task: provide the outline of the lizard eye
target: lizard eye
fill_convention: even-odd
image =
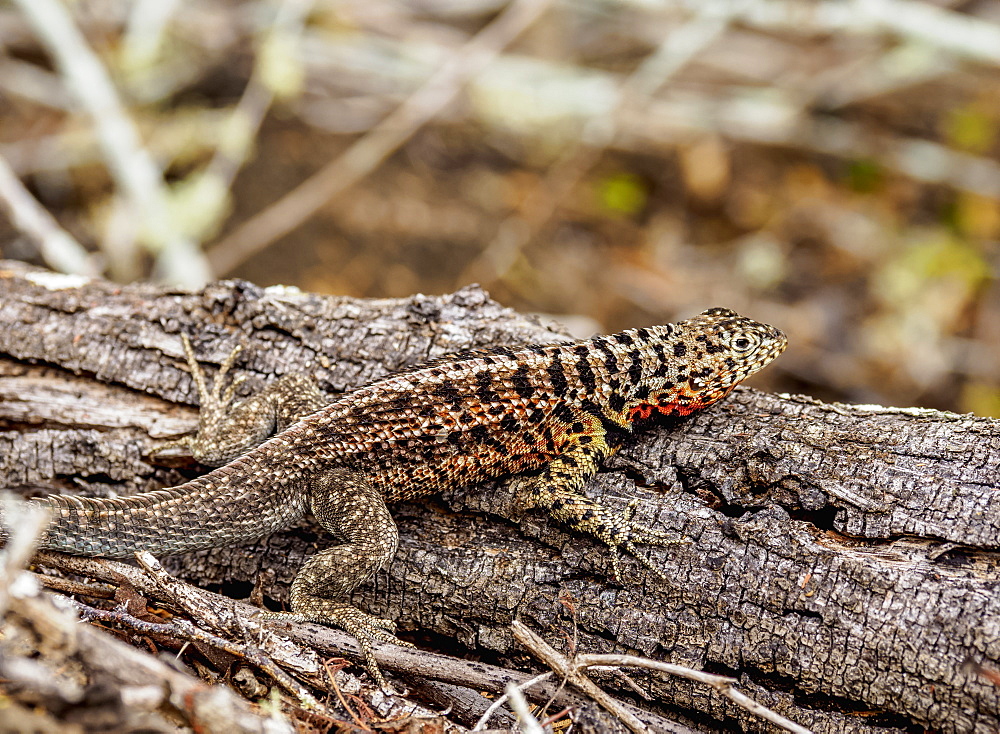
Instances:
[[[743,332],[733,336],[729,342],[731,348],[739,352],[749,352],[758,346],[760,341],[755,335],[751,333]]]

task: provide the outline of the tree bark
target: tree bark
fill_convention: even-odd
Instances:
[[[621,583],[611,580],[608,550],[534,513],[518,515],[512,481],[396,507],[402,545],[391,568],[355,594],[360,607],[397,620],[403,633],[419,646],[516,666],[530,663],[512,638],[509,624],[518,618],[564,652],[572,638],[582,652],[629,652],[737,677],[744,693],[815,732],[995,732],[1000,726],[1000,696],[993,671],[1000,669],[1000,599],[996,593],[1000,516],[991,506],[1000,484],[1000,421],[927,410],[825,404],[806,397],[767,394],[741,387],[726,401],[683,421],[650,429],[628,444],[587,487],[589,494],[614,507],[639,499],[638,521],[675,532],[687,542],[667,548],[641,548],[667,574],[664,582],[627,557]],[[225,281],[191,294],[151,285],[120,286],[59,276],[14,262],[0,262],[0,458],[0,485],[28,490],[125,494],[179,483],[202,470],[184,461],[151,461],[156,443],[194,428],[196,395],[184,362],[179,333],[188,332],[203,363],[217,366],[238,342],[245,346],[236,367],[250,390],[290,371],[312,374],[333,394],[397,368],[460,349],[563,340],[558,330],[498,306],[474,286],[448,296],[366,301]],[[328,541],[309,520],[255,543],[172,558],[170,568],[192,582],[246,597],[263,578],[263,593],[280,603],[302,560]],[[651,699],[640,706],[679,719],[696,731],[774,731],[742,708],[691,681],[631,673]],[[631,689],[610,676],[603,685],[625,697]]]

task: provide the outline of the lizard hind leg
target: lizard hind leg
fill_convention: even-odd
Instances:
[[[267,612],[262,615],[265,619],[311,622],[338,627],[357,638],[368,671],[383,690],[390,690],[375,660],[372,647],[381,642],[413,647],[394,636],[395,624],[362,611],[344,600],[358,586],[371,578],[393,558],[398,544],[398,531],[381,494],[361,477],[345,469],[334,469],[323,474],[314,481],[310,493],[310,504],[317,521],[327,530],[345,542],[324,550],[311,557],[298,572],[291,586],[289,612]]]

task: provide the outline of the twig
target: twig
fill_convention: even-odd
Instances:
[[[508,683],[506,690],[506,694],[511,704],[511,708],[517,716],[520,729],[526,734],[543,734],[543,729],[539,723],[532,714],[521,690],[512,683]]]
[[[376,169],[384,159],[404,143],[423,125],[432,119],[456,97],[464,83],[490,63],[502,49],[534,22],[553,0],[512,0],[505,10],[450,58],[418,89],[404,102],[341,155],[265,210],[249,219],[209,249],[208,258],[214,272],[221,275],[227,273],[250,256],[299,226],[333,198]]]
[[[478,281],[486,284],[505,277],[514,266],[519,253],[546,228],[561,204],[597,161],[604,150],[615,142],[630,111],[646,107],[653,94],[729,27],[730,12],[708,3],[694,14],[693,18],[670,32],[659,45],[620,85],[617,96],[618,104],[612,107],[605,119],[586,121],[585,148],[573,148],[548,171],[523,215],[511,215],[501,222],[494,237],[475,260],[466,267],[460,277],[460,282]]]
[[[131,69],[148,67],[153,64],[159,55],[162,47],[169,21],[174,13],[180,5],[180,0],[136,0],[130,9],[121,45],[121,54],[123,65]]]
[[[48,519],[48,514],[45,510],[29,504],[10,492],[0,490],[0,538],[6,538],[6,544],[0,551],[0,620],[8,608],[10,587],[17,575],[24,569],[34,550],[36,544]]]
[[[256,647],[285,666],[294,670],[304,677],[318,678],[322,669],[322,662],[316,654],[299,646],[288,643],[265,627],[255,616],[258,610],[254,610],[251,614],[238,614],[233,601],[209,594],[169,575],[152,555],[144,551],[136,554],[136,559],[152,580],[157,593],[190,616],[220,633],[241,635],[245,637],[253,636]]]
[[[7,56],[0,59],[0,90],[12,97],[18,97],[40,105],[65,112],[71,109],[73,105],[72,101],[64,86],[56,74],[40,67],[36,64]],[[10,141],[4,147],[9,148],[14,141]],[[36,142],[38,138],[33,138],[32,143]]]
[[[871,126],[816,113],[810,105],[850,100],[841,83],[840,88],[821,87],[808,94],[777,82],[766,91],[736,84],[701,94],[660,94],[644,98],[638,92],[618,122],[618,132],[609,147],[646,154],[665,145],[683,143],[695,136],[720,135],[734,142],[789,147],[849,159],[870,158],[889,171],[900,173],[923,183],[939,184],[993,198],[1000,198],[1000,164],[989,157],[965,153],[931,141],[889,133],[873,135]],[[616,75],[591,69],[573,74],[566,66],[535,59],[539,77],[544,78],[554,101],[571,97],[584,77],[596,98],[585,108],[559,108],[559,121],[584,128],[587,149],[566,152],[532,194],[532,198],[521,218],[511,217],[501,226],[488,250],[464,276],[485,279],[492,273],[505,273],[516,259],[523,228],[539,232],[549,216],[546,211],[560,201],[591,164],[585,159],[606,136],[608,122],[586,111],[596,108],[614,110],[622,107],[623,82]],[[732,17],[764,32],[793,30],[798,33],[834,33],[845,29],[871,37],[881,32],[876,25],[829,18],[834,10],[812,12],[814,7],[776,1],[744,3],[711,3],[735,13]],[[658,68],[666,71],[683,60],[684,43],[669,51],[656,52],[647,58],[650,71],[640,87],[655,88]],[[414,44],[401,42],[377,47],[383,52],[410,57],[422,49]],[[702,21],[693,21],[694,38],[710,38],[712,26],[721,19],[708,14]],[[341,63],[323,67],[324,75],[347,74],[352,69]],[[691,10],[709,9],[708,3],[689,1]],[[514,97],[531,96],[531,89],[514,88]],[[872,60],[867,71],[876,76],[883,72]],[[849,17],[853,6],[835,2],[845,12]],[[383,84],[397,80],[388,74],[378,80]],[[496,61],[497,68],[508,62],[503,56]],[[989,23],[971,18],[978,28]],[[538,105],[554,105],[546,97]],[[670,78],[661,74],[659,85]]]
[[[704,683],[752,713],[796,734],[812,734],[812,732],[762,705],[734,688],[735,679],[711,674],[681,666],[629,655],[614,655],[587,654],[578,656],[575,663],[580,667],[609,666],[626,666],[650,669]]]
[[[64,656],[69,650],[78,662],[82,662],[86,678],[100,672],[101,679],[121,696],[127,710],[122,712],[121,723],[132,720],[136,713],[132,707],[151,712],[167,702],[183,719],[209,734],[222,731],[217,725],[219,718],[226,722],[226,732],[264,731],[265,720],[225,686],[211,687],[86,625],[79,625],[77,617],[63,606],[54,605],[52,595],[42,595],[38,586],[20,584],[21,579],[34,579],[33,575],[19,572],[30,556],[47,520],[48,512],[3,491],[0,495],[0,536],[6,536],[6,545],[0,552],[0,619],[9,624],[12,617],[19,619],[0,636],[0,665],[3,677],[13,682],[15,691],[21,686],[50,695],[57,706],[63,703],[83,703],[84,686],[55,673],[56,668],[65,670]],[[29,660],[17,634],[7,634],[16,626],[26,626],[48,641]],[[266,729],[277,734],[291,733],[292,729],[282,718],[269,717]],[[18,696],[6,688],[7,714],[18,709]],[[19,583],[17,594],[11,594],[11,583]],[[146,717],[142,722],[147,726],[152,722]],[[33,698],[31,706],[40,702]]]
[[[157,635],[204,644],[244,660],[268,674],[274,681],[297,699],[306,710],[323,712],[325,709],[306,688],[299,684],[270,658],[254,646],[237,643],[210,633],[197,627],[185,619],[176,619],[169,623],[157,623],[144,621],[126,612],[101,610],[75,600],[74,604],[85,619],[117,624],[147,635]]]
[[[486,690],[501,693],[508,681],[522,686],[530,678],[527,674],[479,662],[471,662],[429,652],[381,644],[374,649],[378,664],[388,670],[434,679],[477,690]],[[36,553],[36,558],[45,565],[113,583],[128,583],[140,593],[153,598],[160,598],[166,593],[162,585],[141,569],[115,561],[79,557],[46,551]],[[280,635],[281,641],[293,641],[327,654],[343,655],[358,660],[360,652],[354,638],[338,630],[307,625],[292,625]],[[181,593],[202,596],[204,606],[217,609],[226,608],[234,617],[231,624],[253,630],[257,628],[253,616],[260,610],[244,602],[233,600],[195,587],[168,576],[170,580],[170,601],[181,609],[192,601],[187,597],[183,603],[173,594]],[[304,664],[294,656],[315,652],[309,649],[277,650],[267,647],[265,652],[285,668],[292,666],[298,675]],[[680,731],[676,724],[661,716],[629,707],[637,715],[641,715],[658,731]],[[573,691],[564,691],[559,698],[560,705],[582,705],[586,701]],[[269,629],[253,640],[260,648],[276,644]],[[531,684],[539,687],[538,695],[541,701],[552,694],[551,684],[544,681]],[[215,622],[206,618],[210,613],[202,609],[195,616],[204,624],[211,626]]]
[[[330,672],[327,666],[327,673],[330,683],[337,698],[342,707],[347,713],[361,731],[366,732],[371,732],[372,730],[348,704],[344,695],[336,681],[335,672]]]
[[[513,688],[519,691],[523,691],[553,676],[553,671],[548,671],[516,685],[512,682],[507,684],[504,694],[498,697],[486,710],[470,731],[480,731],[486,729],[486,724],[492,715],[508,700],[510,691]]]
[[[103,599],[113,599],[115,595],[115,589],[105,584],[93,584],[39,574],[36,576],[44,587],[61,593]]]
[[[513,636],[530,651],[558,672],[566,674],[570,682],[592,695],[595,689],[602,695],[594,697],[596,701],[618,717],[618,712],[607,706],[604,700],[611,700],[616,706],[621,705],[602,691],[588,678],[579,672],[581,668],[600,666],[625,666],[651,669],[703,683],[712,687],[718,692],[756,715],[773,723],[794,734],[813,734],[809,730],[767,708],[733,688],[734,679],[702,672],[683,666],[627,655],[607,655],[587,654],[577,656],[571,661],[556,651],[521,622],[515,621],[512,625]],[[634,731],[646,731],[633,728],[626,719],[621,719]]]
[[[545,719],[539,722],[542,728],[551,727],[551,725],[573,712],[573,707],[567,707],[549,716]]]
[[[268,56],[276,47],[286,53],[297,47],[308,16],[314,5],[314,0],[285,0],[279,6],[270,27],[256,40],[256,58],[253,71],[240,99],[224,123],[219,145],[204,170],[193,176],[195,193],[199,203],[197,220],[193,225],[203,237],[214,236],[230,210],[232,184],[243,165],[250,159],[260,127],[278,92],[273,81],[268,79],[263,69],[268,62]]]
[[[0,205],[13,225],[35,242],[45,263],[54,269],[64,273],[92,276],[98,273],[96,266],[84,248],[68,233],[58,223],[24,186],[4,157],[0,156]]]
[[[210,274],[204,258],[197,248],[175,225],[167,207],[165,187],[161,173],[151,155],[143,148],[137,128],[128,116],[104,67],[88,45],[63,5],[57,0],[13,0],[29,20],[55,62],[70,89],[87,111],[93,122],[111,174],[130,205],[129,222],[134,234],[144,236],[158,256],[158,267],[163,277],[178,284],[195,287],[205,284]],[[136,260],[135,237],[130,237],[124,253],[131,260]]]
[[[917,40],[933,48],[943,49],[958,56],[975,59],[990,64],[1000,64],[1000,29],[994,24],[969,15],[938,7],[930,3],[910,0],[873,0],[846,4],[837,0],[821,0],[805,5],[795,0],[757,0],[753,2],[735,3],[713,0],[713,4],[731,5],[737,18],[748,26],[773,31],[793,29],[800,33],[877,33],[888,31],[903,37]],[[703,0],[684,0],[685,6],[695,9],[708,4]]]
[[[50,595],[18,595],[11,605],[11,612],[49,641],[30,662],[33,669],[46,674],[49,680],[65,691],[66,655],[72,654],[74,668],[80,662],[87,677],[94,676],[123,698],[119,729],[128,730],[152,728],[159,730],[157,711],[162,708],[170,710],[170,719],[175,725],[178,720],[207,734],[259,734],[264,731],[280,734],[291,734],[294,728],[276,711],[270,715],[261,714],[226,686],[208,686],[202,681],[89,625],[81,625],[77,616],[61,605],[57,607]],[[6,640],[0,639],[0,661],[8,678],[24,653]],[[31,706],[38,705],[38,699],[32,699]]]
[[[512,631],[515,638],[527,649],[559,674],[566,677],[568,681],[583,691],[606,710],[624,723],[629,729],[637,734],[646,734],[649,730],[647,726],[635,716],[620,702],[602,690],[588,678],[577,670],[576,666],[523,624],[515,620],[512,625]]]

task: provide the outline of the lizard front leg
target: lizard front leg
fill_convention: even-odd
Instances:
[[[634,524],[632,520],[639,500],[632,501],[624,512],[617,512],[583,496],[583,489],[587,481],[595,475],[600,464],[614,452],[599,421],[591,415],[582,414],[564,434],[560,455],[549,463],[538,475],[522,481],[519,494],[524,507],[544,509],[554,518],[576,530],[596,537],[615,551],[611,558],[612,570],[616,580],[621,578],[618,551],[625,551],[661,578],[665,578],[663,571],[637,550],[636,543],[664,546],[684,542],[674,536]]]
[[[263,618],[302,622],[307,621],[339,627],[357,638],[369,673],[384,690],[390,690],[375,660],[372,648],[375,643],[384,642],[413,647],[393,635],[395,624],[390,620],[373,617],[344,600],[358,586],[371,578],[391,560],[398,546],[398,530],[381,494],[358,475],[346,469],[338,468],[322,474],[310,488],[310,504],[317,521],[344,543],[319,552],[305,563],[294,579],[290,593],[291,612],[265,612]]]

